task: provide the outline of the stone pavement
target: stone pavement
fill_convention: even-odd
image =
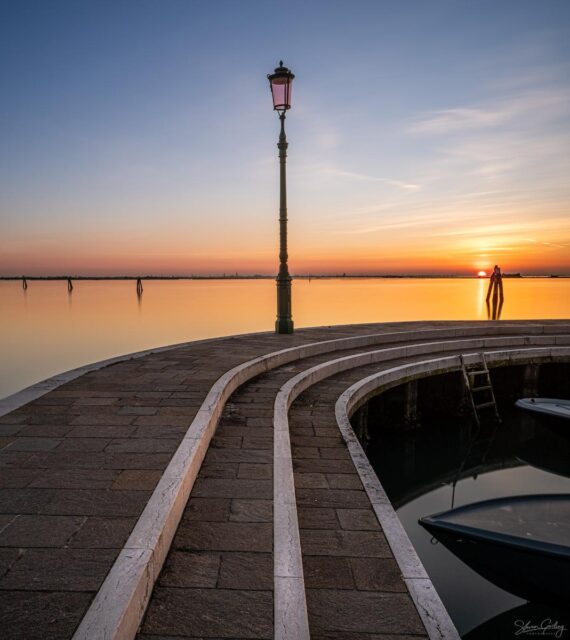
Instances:
[[[124,362],[85,375],[0,418],[0,613],[3,639],[70,639],[111,567],[186,430],[215,379],[236,364],[282,348],[322,340],[402,330],[458,326],[462,323],[396,323],[299,330],[294,336],[250,335],[194,344]],[[157,582],[139,636],[141,640],[173,638],[269,638],[273,636],[273,401],[282,384],[300,371],[340,355],[314,356],[276,369],[240,386],[227,404],[196,481],[162,573]],[[304,393],[291,408],[291,438],[311,637],[336,639],[425,636],[425,631],[334,421],[334,400],[363,369],[329,379]],[[479,323],[483,331],[491,323]]]

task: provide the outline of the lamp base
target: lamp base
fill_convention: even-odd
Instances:
[[[284,319],[277,319],[275,325],[275,332],[278,334],[290,334],[294,333],[294,324],[292,319],[282,318]]]

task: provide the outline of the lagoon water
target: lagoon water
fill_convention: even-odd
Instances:
[[[275,284],[273,280],[174,280],[170,281],[144,281],[143,296],[136,296],[136,281],[76,281],[72,292],[68,294],[66,281],[30,281],[26,291],[18,281],[0,281],[0,398],[57,373],[95,361],[148,348],[204,338],[250,332],[272,330],[275,316]],[[332,278],[328,279],[298,280],[293,281],[293,315],[296,327],[369,322],[426,320],[483,320],[488,318],[485,298],[488,281],[475,279],[384,279]],[[533,278],[504,280],[505,301],[500,319],[570,318],[570,279]]]
[[[516,620],[537,614],[533,609],[541,603],[525,605],[525,601],[491,583],[465,564],[417,523],[419,518],[478,501],[517,495],[570,493],[570,440],[563,431],[550,428],[542,422],[512,406],[512,402],[499,398],[502,424],[484,422],[480,430],[473,429],[469,415],[452,419],[422,423],[421,428],[412,430],[384,429],[382,423],[368,425],[373,437],[367,453],[409,537],[462,637],[471,640],[501,640],[515,637]],[[570,610],[563,611],[552,603],[543,603],[536,624],[548,617],[570,627]],[[501,629],[495,629],[495,617],[500,615]]]

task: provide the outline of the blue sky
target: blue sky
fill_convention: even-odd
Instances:
[[[291,263],[293,272],[470,272],[501,260],[509,270],[533,272],[570,271],[570,3],[566,1],[331,1],[300,2],[132,0],[4,1],[0,9],[0,139],[0,273],[215,273],[230,271],[271,273],[276,270],[278,185],[276,142],[278,129],[266,78],[281,57],[294,72],[293,107],[287,118]]]

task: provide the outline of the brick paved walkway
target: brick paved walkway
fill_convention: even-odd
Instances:
[[[85,375],[0,418],[0,615],[3,639],[70,638],[112,565],[172,455],[210,387],[220,375],[236,364],[277,349],[322,340],[416,328],[453,327],[460,323],[397,323],[303,330],[292,336],[252,335],[187,346],[116,365]],[[171,638],[271,638],[273,631],[272,499],[273,491],[273,402],[281,385],[296,373],[333,357],[326,353],[275,369],[241,386],[230,398],[204,461],[166,563],[158,581],[141,630],[140,640]],[[342,640],[372,633],[423,636],[425,632],[336,427],[331,403],[359,372],[335,377],[304,393],[294,405],[290,417],[301,540],[312,637]]]

